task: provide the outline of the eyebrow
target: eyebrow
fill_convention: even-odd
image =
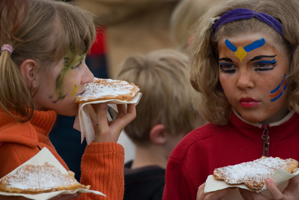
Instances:
[[[230,58],[223,57],[225,58],[220,58],[219,61],[222,61],[233,62]]]
[[[272,56],[268,55],[259,55],[261,56],[257,56],[251,59],[250,61],[252,61],[259,60],[263,58],[273,58],[277,56],[275,55],[270,55]]]

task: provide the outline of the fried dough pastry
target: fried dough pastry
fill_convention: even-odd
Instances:
[[[89,83],[85,84],[85,87],[86,91],[82,94],[77,96],[75,102],[78,103],[83,103],[93,101],[112,99],[116,99],[120,100],[129,101],[133,99],[139,92],[140,91],[139,87],[132,83],[128,83],[127,81],[119,80],[106,79],[94,78],[94,81]]]
[[[291,173],[295,172],[298,166],[298,162],[291,158],[285,160],[278,157],[266,157],[264,156],[256,160],[235,165],[232,165],[215,169],[213,175],[215,179],[222,180],[229,184],[244,184],[252,190],[257,191],[262,189],[265,183],[265,179],[270,178],[274,174],[277,169],[282,168]]]
[[[61,190],[88,189],[90,187],[80,184],[74,177],[74,173],[70,171],[66,174],[64,174],[53,165],[46,163],[43,165],[30,165],[32,164],[25,165],[19,168],[15,173],[4,176],[0,181],[0,191],[14,193],[18,193],[33,194],[49,192]]]

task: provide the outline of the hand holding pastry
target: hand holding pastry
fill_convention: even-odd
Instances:
[[[228,189],[220,190],[214,192],[208,193],[204,193],[205,183],[203,183],[203,184],[199,186],[197,193],[196,200],[216,200],[221,199],[226,196],[229,192]]]
[[[280,191],[275,184],[271,179],[267,179],[265,182],[268,190],[270,193],[272,197],[271,199],[282,199],[295,200],[299,199],[299,180],[298,176],[295,177],[289,180],[288,186],[283,190],[283,192]],[[245,200],[248,199],[256,199],[263,200],[263,199],[267,200],[270,199],[261,194],[242,189],[240,189],[240,193]]]
[[[112,121],[108,121],[107,118],[108,107],[107,103],[102,103],[104,104],[99,104],[94,106],[95,109],[97,114],[98,123],[97,127],[96,136],[94,142],[117,142],[118,139],[121,132],[125,126],[133,120],[136,116],[136,111],[135,104],[127,104],[127,106],[124,104],[117,104],[118,113],[114,120]]]
[[[139,93],[140,90],[139,87],[132,83],[128,83],[127,81],[107,79],[94,78],[94,81],[89,83],[85,84],[85,89],[86,89],[84,93],[76,97],[76,103],[80,103],[82,106],[81,108],[87,104],[91,105],[95,113],[92,121],[95,135],[94,142],[117,142],[119,136],[124,127],[133,120],[136,116],[135,104],[131,102]],[[109,121],[107,117],[108,109],[108,103],[116,100],[123,101],[119,104],[116,104],[117,110],[116,115],[113,120],[114,121]],[[84,131],[83,135],[89,134],[93,131]],[[79,109],[79,117],[80,115],[80,107]],[[82,135],[82,129],[81,132]]]

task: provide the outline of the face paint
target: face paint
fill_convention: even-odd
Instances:
[[[64,90],[63,89],[63,84],[65,79],[65,75],[71,70],[76,68],[81,63],[84,58],[85,57],[81,54],[78,54],[74,59],[73,57],[74,55],[73,50],[71,47],[68,52],[66,54],[64,60],[63,66],[61,71],[56,79],[55,90],[58,97],[55,101],[52,101],[55,103],[60,100],[65,98],[66,94]],[[78,89],[78,86],[74,86],[72,93],[73,96]]]
[[[286,79],[285,80],[286,74],[284,74],[283,80],[281,82],[275,89],[270,92],[271,94],[269,95],[271,99],[271,102],[275,101],[282,95],[285,90],[287,86]]]
[[[73,87],[72,96],[76,96],[75,95],[79,88],[77,85],[74,85]]]
[[[244,48],[240,46],[238,48],[234,45],[227,39],[225,41],[226,46],[232,51],[235,53],[235,54],[239,59],[242,64],[242,60],[246,57],[247,53],[257,48],[261,47],[265,44],[265,40],[263,37],[262,39],[254,41],[254,42],[244,47]]]

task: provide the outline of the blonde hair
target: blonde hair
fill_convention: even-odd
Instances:
[[[152,127],[157,124],[163,124],[168,132],[173,135],[185,134],[199,126],[199,115],[192,106],[192,100],[195,92],[191,86],[189,81],[187,68],[188,64],[188,59],[186,55],[174,50],[165,49],[151,52],[147,55],[135,55],[126,59],[124,63],[120,66],[120,70],[117,79],[125,80],[133,83],[140,87],[142,97],[136,108],[137,112],[137,117],[129,124],[125,128],[125,132],[134,143],[144,144],[149,141],[149,134]]]
[[[299,59],[298,55],[299,31],[299,17],[298,13],[299,7],[297,0],[240,0],[236,1],[232,0],[227,2],[222,5],[212,9],[202,18],[194,34],[195,38],[189,50],[190,56],[190,65],[191,83],[194,88],[201,93],[196,102],[196,107],[208,121],[215,124],[224,125],[228,123],[229,116],[231,111],[231,107],[223,92],[218,79],[218,57],[217,42],[220,38],[234,36],[242,34],[262,32],[266,34],[272,35],[278,44],[282,45],[289,56],[290,62],[288,81],[287,100],[287,104],[289,108],[299,112],[298,100],[299,98],[299,90],[298,86],[299,78]],[[217,32],[213,35],[212,28],[211,19],[220,16],[228,11],[237,8],[245,8],[268,14],[277,19],[282,23],[283,29],[283,37],[270,26],[254,18],[251,19],[235,21],[221,26]]]
[[[38,73],[42,72],[46,74],[52,65],[62,59],[70,48],[73,48],[75,57],[79,53],[87,53],[91,47],[95,37],[95,28],[92,16],[78,7],[65,2],[46,0],[19,0],[27,3],[26,11],[22,12],[22,8],[16,10],[24,14],[12,19],[8,16],[11,11],[10,7],[4,5],[3,11],[0,15],[0,27],[5,27],[5,29],[1,29],[0,45],[7,44],[11,45],[14,49],[11,56],[6,50],[0,55],[0,105],[3,110],[20,121],[23,122],[30,120],[33,115],[33,100],[30,88],[27,87],[20,74],[19,67],[24,60],[29,59],[33,59],[38,63],[39,69]],[[16,22],[22,21],[21,25]]]
[[[179,50],[181,51],[185,51],[186,50],[188,41],[192,35],[191,33],[193,33],[195,28],[196,23],[204,13],[208,11],[212,6],[221,2],[225,0],[181,0],[174,10],[171,16],[170,20],[170,24],[171,36],[173,40],[177,45]]]

